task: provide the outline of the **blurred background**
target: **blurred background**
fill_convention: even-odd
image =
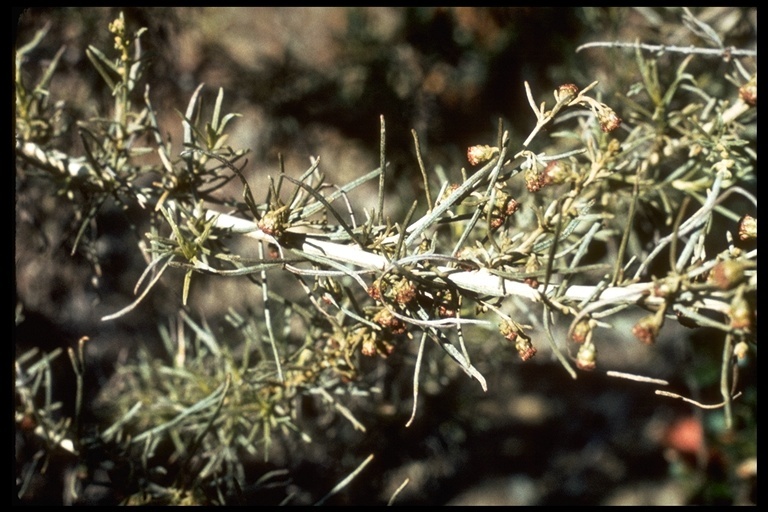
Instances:
[[[266,175],[276,173],[280,154],[290,175],[300,175],[317,155],[330,182],[343,184],[379,166],[380,115],[386,120],[388,170],[386,213],[401,220],[412,202],[423,195],[411,130],[416,129],[427,168],[442,168],[448,177],[458,181],[468,145],[496,143],[499,118],[514,140],[523,141],[535,123],[522,82],[529,81],[536,100],[552,103],[552,91],[565,82],[585,86],[597,79],[605,103],[640,79],[632,51],[612,49],[574,50],[592,40],[707,46],[681,22],[680,8],[353,8],[123,8],[130,29],[149,27],[141,41],[152,62],[147,79],[160,124],[176,145],[182,140],[179,114],[200,82],[209,108],[222,87],[225,111],[243,114],[233,125],[230,146],[250,149],[245,172],[254,191],[265,191]],[[255,472],[284,467],[291,471],[288,487],[252,496],[261,503],[277,503],[290,492],[295,503],[314,503],[370,453],[376,454],[373,464],[329,504],[385,504],[406,477],[411,481],[398,496],[397,504],[754,504],[757,462],[743,455],[754,448],[756,427],[742,422],[730,433],[723,430],[722,414],[655,396],[651,386],[608,377],[601,370],[572,380],[544,349],[535,360],[522,365],[515,351],[478,367],[490,380],[487,394],[460,372],[424,391],[416,423],[406,430],[413,363],[389,370],[380,402],[360,405],[369,433],[347,433],[339,424],[318,425],[317,441],[298,454],[276,455],[270,465],[253,463]],[[180,276],[152,294],[135,316],[102,323],[99,319],[131,302],[134,284],[146,265],[127,234],[130,223],[118,214],[101,221],[98,242],[104,277],[94,282],[91,263],[82,255],[69,256],[68,243],[78,223],[67,213],[66,200],[16,178],[16,301],[25,317],[16,330],[17,354],[35,345],[43,350],[73,345],[80,336],[89,335],[90,398],[94,398],[138,344],[151,345],[158,337],[155,319],[173,313],[180,303]],[[85,47],[112,48],[106,25],[120,13],[115,8],[37,8],[24,11],[18,19],[16,42],[23,45],[48,22],[51,28],[26,65],[41,68],[62,45],[66,46],[51,95],[68,103],[66,114],[78,119],[102,112],[111,95],[85,54]],[[711,346],[706,329],[688,330],[673,324],[651,350],[623,336],[601,344],[601,369],[641,372],[650,368],[680,393],[709,403],[719,401],[719,343]],[[756,8],[708,8],[692,11],[736,48],[756,48]],[[201,286],[190,307],[214,317],[233,305],[254,306],[236,280]],[[55,464],[24,499],[27,504],[60,503],[64,485]],[[722,83],[727,64],[716,58],[693,60],[688,70]],[[377,190],[374,184],[351,195],[357,211],[373,206]],[[71,374],[61,368],[61,399],[71,406]],[[660,61],[674,70],[684,57],[669,54]],[[628,332],[638,317],[630,315],[620,323],[617,332]],[[109,503],[115,496],[107,492],[93,497],[93,503]],[[17,466],[26,456],[17,436]],[[239,197],[239,182],[222,192]]]

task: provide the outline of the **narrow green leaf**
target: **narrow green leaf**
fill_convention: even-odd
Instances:
[[[57,52],[53,59],[46,69],[45,73],[38,83],[35,88],[35,93],[40,93],[47,89],[50,82],[52,78],[59,61],[64,52],[66,47],[62,46]]]
[[[115,82],[110,75],[108,71],[110,70],[119,76],[120,74],[115,64],[109,59],[97,48],[91,45],[86,50],[86,54],[96,69],[105,81],[111,90],[114,91],[116,86]]]
[[[215,103],[214,108],[212,119],[211,126],[216,133],[218,130],[222,102],[224,93],[223,88],[220,87]]]

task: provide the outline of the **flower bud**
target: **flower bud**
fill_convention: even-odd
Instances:
[[[537,192],[541,188],[539,175],[536,169],[532,167],[526,170],[524,174],[524,178],[527,188],[529,192]]]
[[[619,127],[622,121],[614,111],[610,107],[604,106],[598,112],[598,121],[600,125],[601,130],[607,133],[613,131]]]
[[[376,347],[375,340],[373,336],[369,335],[369,336],[364,337],[362,344],[361,351],[363,355],[368,356],[374,356],[376,353]]]
[[[756,239],[757,233],[757,219],[749,215],[744,215],[741,219],[739,223],[738,234],[739,239],[743,241],[749,239]]]
[[[265,233],[272,236],[277,239],[281,238],[284,233],[287,216],[285,207],[274,210],[269,210],[257,223],[258,228]]]
[[[585,343],[580,346],[576,358],[576,364],[579,369],[590,371],[594,370],[596,366],[596,361],[597,353],[596,346],[590,342],[589,343]]]
[[[468,148],[467,155],[468,162],[472,165],[476,165],[489,160],[499,151],[498,148],[485,145],[476,145]]]
[[[571,338],[575,343],[582,344],[588,339],[591,333],[592,329],[589,319],[584,318],[575,325],[571,335]]]
[[[731,320],[730,325],[735,329],[749,329],[752,324],[753,315],[749,303],[742,297],[736,296],[731,304],[730,316]]]
[[[533,273],[537,272],[540,268],[540,264],[538,258],[535,254],[531,254],[528,259],[525,265],[525,273]],[[525,277],[524,282],[534,289],[538,288],[539,283],[536,277]]]
[[[640,319],[635,325],[632,330],[634,336],[646,345],[650,345],[654,344],[658,335],[660,328],[656,315],[650,315]]]
[[[571,83],[560,85],[555,93],[555,98],[558,103],[569,103],[578,96],[579,89],[576,85]]]
[[[381,293],[378,280],[376,281],[375,281],[368,287],[367,292],[369,296],[375,300],[381,300]]]
[[[414,284],[407,279],[403,278],[395,284],[393,288],[395,295],[395,301],[399,304],[404,305],[412,301],[416,295],[416,288]]]
[[[527,336],[520,335],[515,343],[515,348],[518,352],[522,360],[526,361],[534,357],[537,352],[537,350],[532,344],[530,340]]]
[[[758,81],[755,74],[747,83],[740,87],[739,92],[739,97],[746,103],[751,106],[756,107],[757,89],[756,82]]]
[[[718,288],[722,290],[728,290],[739,284],[744,279],[744,270],[743,266],[740,262],[733,260],[727,260],[720,262],[713,267],[710,273],[708,280]]]
[[[560,184],[566,181],[569,175],[569,173],[565,165],[557,160],[549,162],[539,178],[539,183],[541,188],[554,184]]]
[[[406,332],[406,327],[403,321],[393,315],[391,311],[387,308],[383,308],[373,317],[373,321],[389,331],[394,335],[402,334]]]
[[[749,347],[747,343],[743,341],[741,341],[735,345],[733,351],[734,354],[739,361],[743,361],[747,356],[749,352]]]
[[[507,339],[514,342],[521,331],[520,326],[515,322],[511,320],[503,320],[499,326],[499,332]]]
[[[520,205],[516,199],[512,198],[510,198],[506,205],[506,209],[505,212],[507,216],[511,216],[513,214],[519,209]]]

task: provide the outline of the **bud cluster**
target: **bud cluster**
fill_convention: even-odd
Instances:
[[[547,163],[543,171],[539,172],[533,168],[526,170],[524,177],[527,189],[531,192],[536,192],[541,189],[551,185],[555,185],[563,183],[572,178],[572,173],[568,168],[565,163],[559,160],[554,160]]]
[[[497,186],[493,206],[491,210],[491,222],[490,226],[491,230],[495,230],[502,226],[505,220],[519,209],[519,203],[511,195],[504,191],[502,187]],[[488,204],[484,208],[484,213],[488,214]]]
[[[504,320],[499,327],[499,331],[505,338],[514,343],[515,348],[523,361],[526,361],[533,357],[537,353],[537,349],[532,344],[531,340],[523,331],[522,326],[511,320]]]

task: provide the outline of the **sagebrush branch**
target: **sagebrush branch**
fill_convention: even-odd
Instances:
[[[384,256],[363,250],[354,245],[343,244],[317,239],[306,233],[295,233],[291,236],[291,231],[287,230],[289,245],[281,244],[272,236],[260,230],[254,222],[227,214],[208,210],[205,217],[209,220],[214,220],[215,227],[261,241],[274,244],[286,249],[296,249],[312,255],[322,256],[337,262],[355,266],[367,270],[382,272],[392,264]],[[441,265],[438,270],[444,274],[448,280],[460,289],[482,296],[499,297],[517,296],[534,302],[541,301],[543,295],[547,295],[557,290],[559,284],[541,285],[535,288],[524,282],[504,278],[493,274],[483,268],[477,270],[465,271]],[[608,287],[597,297],[593,297],[598,286],[579,285],[569,286],[559,300],[563,302],[581,302],[590,298],[606,302],[628,304],[641,302],[650,306],[658,306],[664,304],[664,298],[651,293],[658,285],[653,282],[637,282],[621,286]],[[726,313],[729,307],[728,301],[714,298],[704,298],[695,306],[715,311]]]

